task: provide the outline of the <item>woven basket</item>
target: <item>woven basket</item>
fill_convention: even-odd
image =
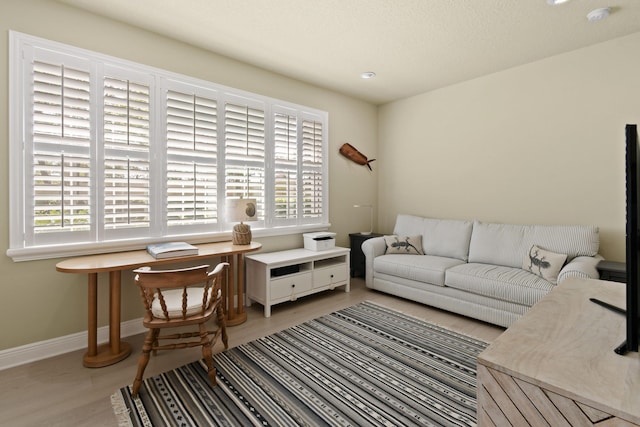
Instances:
[[[241,223],[234,226],[232,236],[232,243],[235,245],[246,245],[250,244],[252,237],[250,226],[246,224]]]

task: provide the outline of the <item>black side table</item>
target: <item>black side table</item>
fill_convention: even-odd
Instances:
[[[626,264],[622,262],[609,261],[603,260],[598,263],[597,268],[600,275],[600,279],[603,280],[619,282],[626,283]]]
[[[349,234],[351,251],[350,258],[350,271],[351,277],[365,277],[365,257],[362,251],[361,246],[363,242],[371,238],[383,236],[382,234],[374,233],[369,234],[355,233]]]

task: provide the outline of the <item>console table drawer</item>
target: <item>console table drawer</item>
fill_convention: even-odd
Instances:
[[[332,267],[317,269],[313,271],[313,279],[314,287],[329,286],[333,284],[344,283],[347,279],[347,273],[346,264],[343,264]]]
[[[272,279],[270,284],[271,288],[271,297],[274,301],[279,299],[293,297],[301,293],[311,290],[313,286],[312,276],[310,272],[309,273],[299,274],[277,279]]]

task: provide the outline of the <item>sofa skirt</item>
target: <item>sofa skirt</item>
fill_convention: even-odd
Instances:
[[[437,286],[415,282],[414,286],[400,285],[396,282],[398,278],[392,277],[386,278],[382,275],[376,274],[372,282],[372,286],[367,285],[372,289],[418,302],[441,309],[507,328],[526,313],[530,307],[525,305],[513,303],[470,293],[448,287]]]

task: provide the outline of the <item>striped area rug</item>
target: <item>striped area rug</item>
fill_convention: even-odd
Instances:
[[[476,426],[476,357],[488,344],[370,302],[364,302],[215,355],[219,386],[211,388],[203,361],[189,364],[144,381],[137,400],[131,398],[130,387],[122,388],[111,397],[120,425],[137,426],[440,426]]]

